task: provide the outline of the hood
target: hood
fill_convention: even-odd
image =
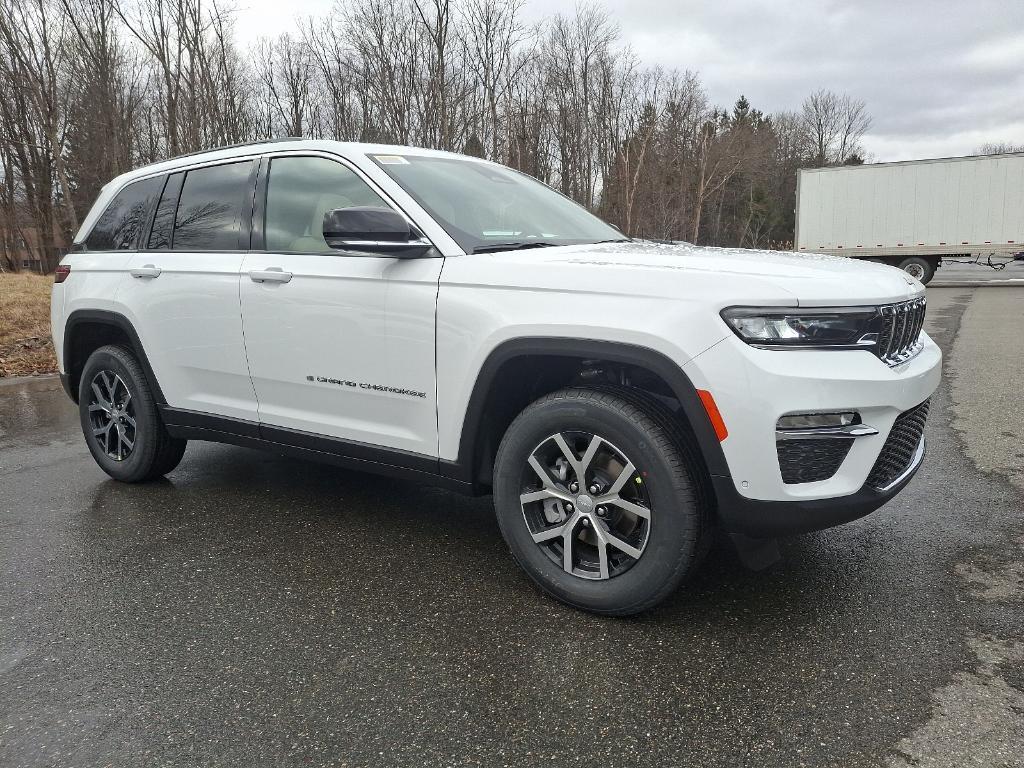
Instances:
[[[723,296],[728,304],[764,302],[805,306],[848,305],[886,303],[906,300],[924,293],[924,286],[901,270],[881,264],[848,258],[817,254],[643,242],[628,242],[591,245],[564,246],[474,255],[470,259],[488,259],[494,266],[507,265],[522,279],[523,287],[566,287],[566,281],[580,289],[657,296],[683,295]]]

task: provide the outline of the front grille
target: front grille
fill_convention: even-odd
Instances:
[[[826,480],[835,475],[853,444],[853,439],[821,438],[808,438],[804,439],[785,439],[777,440],[777,451],[782,477],[785,484],[795,484]]]
[[[926,301],[923,296],[918,299],[880,307],[881,324],[876,352],[881,359],[891,366],[902,364],[916,355],[923,346],[919,338],[924,322],[926,310]]]
[[[867,480],[869,486],[878,489],[883,489],[889,485],[908,469],[922,439],[929,409],[930,401],[926,401],[898,416],[875,463]]]

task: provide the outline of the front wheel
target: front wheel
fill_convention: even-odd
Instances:
[[[646,610],[667,597],[698,564],[708,539],[707,512],[698,491],[697,464],[674,429],[668,410],[652,398],[628,391],[568,389],[549,394],[527,407],[510,426],[500,446],[495,465],[494,497],[499,527],[516,560],[542,590],[575,607],[607,615],[627,615]]]
[[[79,405],[82,428],[89,449],[100,468],[113,478],[125,482],[138,482],[153,479],[173,470],[181,460],[188,441],[171,438],[163,424],[143,370],[132,352],[125,347],[110,345],[98,349],[91,354],[82,370],[79,386]]]

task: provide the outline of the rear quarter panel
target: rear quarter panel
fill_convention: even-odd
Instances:
[[[75,310],[105,310],[119,312],[116,295],[130,258],[133,254],[129,252],[108,252],[103,254],[74,253],[64,257],[61,263],[70,267],[71,271],[66,280],[59,285],[55,284],[51,296],[51,329],[60,372],[66,372],[63,347],[67,320]]]

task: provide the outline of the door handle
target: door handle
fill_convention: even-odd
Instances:
[[[253,270],[249,272],[250,279],[257,283],[269,282],[286,283],[290,281],[293,276],[291,272],[286,272],[277,266],[263,270]]]
[[[130,272],[131,276],[135,278],[156,278],[162,273],[162,269],[151,264],[148,264],[141,267],[131,269]]]

